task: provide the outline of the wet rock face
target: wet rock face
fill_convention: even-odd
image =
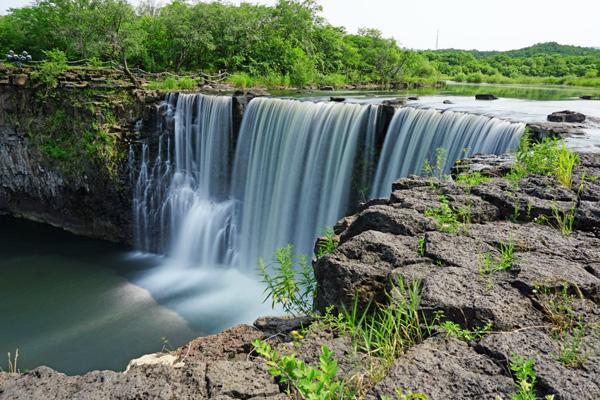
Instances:
[[[560,399],[600,399],[600,384],[597,379],[600,350],[597,333],[600,297],[600,216],[599,155],[583,154],[581,165],[575,170],[573,189],[565,188],[549,177],[529,176],[517,183],[501,178],[510,168],[510,158],[480,155],[457,164],[454,174],[476,171],[491,179],[473,187],[415,177],[404,178],[394,183],[392,194],[385,204],[379,201],[363,208],[358,214],[346,218],[336,226],[341,241],[336,251],[318,260],[314,267],[318,283],[315,307],[321,311],[333,304],[337,310],[350,307],[358,295],[358,305],[363,308],[368,304],[386,304],[391,283],[399,279],[419,282],[422,312],[430,319],[442,312],[445,318],[470,329],[492,322],[493,333],[477,344],[433,337],[411,349],[398,359],[386,377],[371,390],[367,398],[378,399],[384,395],[393,397],[395,387],[407,392],[424,392],[432,399],[510,398],[516,389],[508,365],[513,354],[534,358],[538,381],[538,397],[553,393]],[[585,326],[582,340],[586,360],[578,367],[567,366],[557,359],[566,342],[560,341],[554,307],[561,301],[568,301],[563,305],[572,319]],[[429,212],[440,205],[440,196],[444,196],[458,221],[458,229],[451,233]],[[573,219],[572,232],[566,235],[559,229],[566,216]],[[511,248],[509,262],[500,268],[507,246]]]

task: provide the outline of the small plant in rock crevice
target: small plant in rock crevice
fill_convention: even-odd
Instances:
[[[492,178],[483,175],[477,171],[478,172],[463,173],[459,174],[456,178],[456,183],[464,185],[470,188],[491,181]]]
[[[445,332],[447,337],[453,337],[460,340],[467,342],[475,341],[479,340],[484,336],[491,331],[493,324],[491,321],[487,321],[483,326],[476,327],[471,330],[467,329],[463,329],[460,325],[451,321],[445,321],[439,324],[439,328]]]
[[[541,307],[544,313],[553,325],[555,331],[560,332],[566,332],[572,330],[577,327],[580,321],[574,310],[574,302],[576,297],[569,293],[569,285],[565,282],[559,291],[552,290],[546,287],[540,286],[535,286],[534,291],[535,299]],[[579,298],[583,298],[583,294],[579,294]]]
[[[499,256],[493,256],[491,252],[488,252],[483,255],[481,265],[479,270],[482,275],[490,275],[497,272],[508,270],[513,266],[514,260],[514,246],[511,238],[507,243],[501,242],[499,245]]]
[[[436,221],[439,230],[445,233],[454,234],[458,232],[461,226],[461,218],[465,218],[466,211],[460,212],[455,211],[451,208],[447,197],[443,195],[439,195],[439,201],[440,205],[437,207],[425,210],[425,216],[432,218]]]
[[[381,397],[381,400],[429,400],[429,398],[426,394],[418,392],[417,393],[411,392],[410,391],[405,393],[400,389],[396,388],[395,391],[395,397],[393,398],[385,395]]]
[[[317,250],[316,254],[317,260],[325,255],[333,253],[337,246],[337,243],[335,238],[335,234],[333,228],[329,227],[325,229],[323,237],[319,238],[317,245]]]
[[[581,368],[587,361],[588,356],[584,352],[582,347],[584,334],[585,334],[585,328],[582,324],[572,330],[572,333],[564,333],[558,336],[557,339],[560,349],[559,353],[555,355],[556,360],[568,367],[575,368]]]
[[[427,243],[425,235],[417,240],[417,253],[420,257],[424,257],[426,253],[426,249]]]
[[[20,373],[20,371],[18,367],[19,349],[17,347],[14,354],[14,358],[10,352],[7,353],[8,359],[8,372],[11,373]]]
[[[570,209],[565,211],[560,209],[554,204],[552,208],[553,218],[562,234],[566,236],[570,235],[573,231],[574,222],[575,218],[576,204]]]
[[[535,360],[531,358],[526,359],[518,354],[512,354],[509,366],[517,385],[517,392],[511,396],[511,400],[537,400],[536,396],[535,387],[537,380],[537,374],[534,369]]]

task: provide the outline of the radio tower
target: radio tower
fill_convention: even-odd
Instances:
[[[437,30],[436,39],[436,45],[435,47],[437,51],[439,47],[439,29]]]

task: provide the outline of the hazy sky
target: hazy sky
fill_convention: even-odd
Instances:
[[[385,35],[394,37],[405,47],[422,49],[435,47],[437,30],[439,29],[439,47],[488,50],[504,50],[525,47],[538,42],[555,41],[565,44],[600,47],[600,0],[571,0],[567,2],[555,0],[335,0],[318,0],[323,6],[323,15],[331,24],[345,26],[351,33],[362,27],[372,27],[380,29]],[[0,14],[9,8],[30,4],[32,0],[0,0]],[[255,0],[250,2],[273,4],[276,0]],[[138,0],[131,0],[135,5]]]

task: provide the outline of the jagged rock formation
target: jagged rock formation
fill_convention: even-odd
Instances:
[[[396,181],[390,200],[374,202],[336,227],[341,243],[336,251],[318,260],[314,268],[318,282],[316,306],[320,311],[333,304],[339,309],[350,307],[357,294],[363,307],[369,302],[385,303],[390,282],[399,278],[421,281],[421,309],[431,317],[441,310],[447,319],[469,328],[493,322],[493,332],[477,343],[466,344],[450,338],[433,337],[411,349],[398,359],[386,378],[372,389],[367,398],[375,399],[382,395],[394,396],[394,388],[427,393],[431,399],[509,398],[514,389],[507,362],[514,353],[536,359],[539,395],[555,394],[557,399],[597,399],[600,395],[600,382],[597,365],[600,354],[598,304],[600,300],[599,200],[600,156],[583,154],[581,166],[575,171],[573,189],[562,187],[549,177],[530,176],[515,184],[499,177],[506,173],[507,159],[489,156],[475,158],[459,164],[458,171],[477,171],[493,178],[472,188],[450,182],[437,182],[424,178],[410,177]],[[564,318],[582,325],[581,351],[582,363],[576,367],[566,366],[558,360],[563,342],[557,339],[556,318]],[[424,214],[439,205],[443,194],[452,210],[467,210],[467,222],[454,233],[440,232],[440,223]],[[514,247],[514,257],[511,268],[493,273],[484,272],[484,256],[499,259],[502,245],[510,242]],[[573,233],[564,236],[558,228],[558,218],[573,215]],[[422,255],[418,253],[418,239],[425,239]],[[563,300],[563,316],[554,308]]]

